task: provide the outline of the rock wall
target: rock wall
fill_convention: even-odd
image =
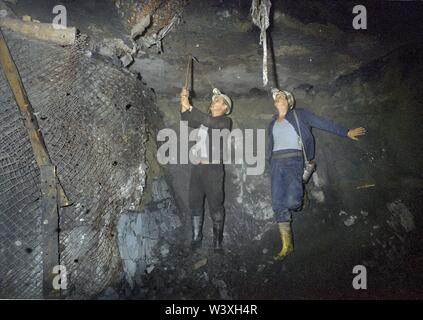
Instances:
[[[368,134],[357,142],[315,129],[317,171],[307,186],[302,211],[295,214],[293,224],[296,250],[292,258],[281,265],[272,263],[271,258],[280,245],[272,214],[270,198],[270,178],[268,172],[258,176],[248,176],[244,165],[226,165],[225,200],[226,215],[225,236],[226,256],[220,260],[207,250],[211,243],[211,225],[206,203],[205,250],[201,257],[186,254],[181,267],[178,252],[189,245],[190,234],[188,196],[190,165],[167,165],[167,170],[182,217],[184,229],[180,245],[174,245],[169,258],[160,262],[150,277],[150,283],[164,283],[161,289],[151,286],[154,297],[257,298],[412,297],[421,296],[421,278],[414,270],[419,263],[422,240],[418,233],[422,223],[419,214],[422,203],[422,178],[418,168],[422,158],[421,137],[422,101],[420,97],[423,71],[421,67],[422,43],[416,42],[405,44],[379,41],[372,32],[358,34],[316,22],[316,18],[303,19],[306,13],[297,13],[296,17],[287,15],[287,9],[276,4],[272,35],[280,86],[293,91],[298,105],[350,128],[364,126]],[[274,111],[273,103],[266,88],[260,88],[261,70],[260,50],[253,46],[259,35],[254,29],[237,28],[238,23],[245,21],[245,10],[233,4],[209,6],[204,9],[191,4],[185,13],[186,24],[178,27],[168,40],[171,53],[155,56],[140,56],[132,68],[140,71],[147,82],[154,84],[159,93],[158,105],[164,116],[164,127],[179,130],[179,87],[183,84],[184,52],[192,52],[201,62],[194,65],[193,105],[205,111],[210,101],[211,93],[205,75],[217,86],[232,97],[235,106],[231,115],[235,128],[265,129]],[[371,289],[364,293],[354,291],[351,286],[353,266],[364,264],[371,274]],[[182,275],[169,277],[165,270],[179,270],[184,270]],[[166,283],[172,284],[173,292],[168,293]],[[227,294],[221,293],[221,279]],[[220,37],[212,37],[211,29]],[[155,77],[150,76],[155,69]]]
[[[82,37],[73,47],[65,48],[35,41],[7,32],[6,37],[41,128],[52,162],[56,165],[59,179],[72,205],[61,209],[59,227],[61,264],[66,267],[68,278],[68,288],[64,296],[88,298],[100,292],[118,278],[121,266],[116,238],[116,227],[120,213],[125,209],[133,209],[139,205],[144,190],[147,166],[145,156],[145,143],[147,136],[146,116],[153,111],[154,99],[152,92],[139,81],[136,76],[115,67],[100,57],[92,54]],[[0,125],[2,133],[1,148],[0,228],[1,232],[0,271],[0,297],[36,298],[41,296],[42,264],[40,193],[39,174],[25,128],[10,89],[2,73],[0,77],[0,86],[2,94]]]

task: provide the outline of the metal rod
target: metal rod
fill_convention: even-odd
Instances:
[[[56,276],[53,272],[56,266],[60,265],[59,236],[59,220],[57,200],[58,193],[56,179],[56,168],[52,165],[44,165],[40,167],[41,189],[42,198],[41,196],[42,232],[42,250],[43,254],[42,258],[43,266],[43,280],[42,284],[44,298],[49,299],[59,298],[62,290],[54,288],[53,283]]]
[[[188,84],[190,76],[192,72],[192,56],[190,53],[187,67],[187,69],[185,83],[185,88],[188,89]]]

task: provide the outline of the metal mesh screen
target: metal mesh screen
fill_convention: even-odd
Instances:
[[[65,266],[68,274],[68,288],[64,293],[71,297],[89,298],[100,292],[119,276],[120,265],[115,236],[115,228],[118,216],[123,209],[134,208],[140,201],[145,181],[145,163],[146,117],[154,104],[151,92],[132,74],[116,67],[97,57],[91,55],[86,39],[80,38],[74,46],[66,48],[23,38],[15,34],[4,32],[9,48],[17,66],[39,122],[52,161],[57,167],[58,177],[73,206],[60,209],[60,250],[61,264]],[[30,143],[17,106],[2,71],[0,81],[0,297],[40,298],[42,293],[42,251],[39,170],[35,162]]]

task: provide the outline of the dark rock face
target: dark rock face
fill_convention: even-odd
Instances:
[[[358,142],[338,137],[315,129],[317,171],[307,186],[303,209],[294,216],[295,254],[283,263],[273,263],[271,258],[280,248],[270,203],[270,178],[267,172],[258,176],[247,176],[245,165],[226,165],[225,202],[226,215],[225,234],[226,254],[224,258],[214,255],[206,249],[199,256],[183,253],[183,245],[171,247],[171,255],[160,263],[150,277],[150,287],[153,297],[190,298],[269,298],[412,297],[421,296],[421,277],[413,270],[421,259],[422,238],[418,235],[421,222],[418,213],[422,205],[422,178],[418,168],[423,156],[419,140],[421,136],[422,102],[419,93],[422,89],[422,43],[384,42],[374,36],[375,31],[359,34],[318,22],[318,16],[301,20],[302,13],[295,18],[275,2],[272,35],[280,86],[292,90],[298,105],[350,128],[364,126],[368,134]],[[159,93],[158,105],[163,113],[166,127],[179,128],[178,100],[174,98],[183,82],[184,53],[191,52],[201,61],[194,65],[193,105],[205,111],[211,97],[205,74],[213,84],[230,95],[234,101],[233,120],[235,128],[265,129],[274,110],[270,94],[261,94],[261,52],[254,49],[259,36],[254,30],[246,32],[235,25],[247,18],[243,9],[234,4],[200,7],[193,3],[185,9],[184,18],[188,23],[176,28],[167,41],[168,52],[158,56],[140,57],[132,68],[140,71],[148,83],[153,83]],[[181,240],[187,246],[190,234],[188,200],[190,165],[169,165],[167,169],[177,202],[185,217],[185,235]],[[353,269],[357,265],[367,266],[371,287],[366,291],[357,291],[352,287]],[[211,244],[211,225],[206,203],[205,238],[205,247]],[[168,276],[167,270],[183,269],[183,279]],[[336,14],[327,8],[326,17]],[[228,294],[221,294],[218,289],[225,288]],[[167,282],[175,289],[169,292]],[[285,2],[293,11],[294,4]],[[226,285],[217,286],[221,279]],[[164,284],[157,289],[156,282]],[[153,70],[159,71],[150,77]]]
[[[139,288],[143,286],[143,276],[153,271],[159,259],[161,258],[165,259],[169,254],[170,245],[174,242],[175,233],[175,229],[180,228],[181,224],[173,198],[169,191],[166,183],[163,177],[152,181],[152,188],[153,198],[146,208],[138,211],[127,211],[122,214],[117,225],[117,230],[119,250],[122,261],[125,278],[131,290],[138,293],[140,292]]]
[[[60,250],[61,262],[66,268],[68,275],[68,296],[88,298],[98,293],[115,280],[121,267],[116,238],[116,228],[119,214],[125,209],[132,209],[139,205],[145,185],[145,174],[147,167],[145,160],[146,116],[153,105],[152,94],[134,75],[115,68],[101,58],[92,56],[83,40],[71,48],[64,48],[17,37],[16,35],[7,33],[7,40],[41,127],[52,162],[57,165],[58,177],[73,205],[60,210]],[[2,73],[1,78],[1,162],[0,225],[2,246],[0,255],[1,297],[41,297],[41,225],[39,172],[34,160],[31,147],[17,107],[7,83]]]

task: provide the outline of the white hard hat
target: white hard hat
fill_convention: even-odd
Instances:
[[[213,92],[212,100],[213,102],[216,98],[221,97],[223,98],[228,107],[226,113],[227,114],[229,114],[231,112],[232,108],[232,102],[230,98],[226,95],[221,93],[219,89],[215,88],[214,87]]]
[[[273,100],[276,100],[277,95],[279,94],[283,94],[286,98],[290,109],[293,109],[295,104],[295,100],[293,95],[291,92],[284,90],[280,90],[276,88],[273,88],[272,90],[272,94]]]

